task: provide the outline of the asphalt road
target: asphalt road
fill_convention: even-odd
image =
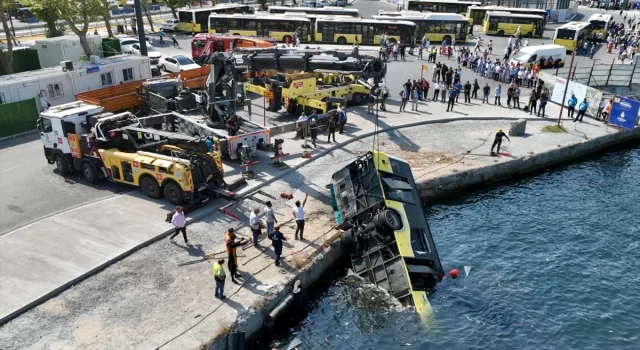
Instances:
[[[0,188],[2,227],[0,235],[41,218],[62,211],[131,190],[126,187],[105,183],[90,185],[77,175],[64,178],[55,173],[53,165],[48,165],[44,157],[40,140],[35,136],[0,144]],[[403,83],[408,79],[420,79],[421,65],[427,62],[416,60],[415,56],[407,55],[407,62],[389,62],[386,84],[391,88],[391,99],[396,99]],[[169,43],[158,45],[161,52],[166,55],[182,54],[190,57],[190,37],[182,35],[179,41],[182,49],[173,49]],[[353,6],[360,9],[366,18],[380,9],[393,7],[379,1],[357,0]],[[483,36],[486,42],[491,38],[494,42],[494,59],[502,56],[507,42],[506,38]],[[293,120],[295,116],[285,115],[267,112],[267,125]],[[262,100],[258,99],[254,101],[252,120],[261,123],[263,119]],[[550,24],[545,33],[545,38],[531,40],[530,45],[549,43],[557,24]],[[599,49],[595,58],[610,63],[613,55],[607,55],[604,49]],[[586,57],[576,57],[577,65],[592,65],[593,61]],[[581,8],[580,12],[587,18],[596,11],[591,9]],[[464,70],[463,81],[475,79],[472,72]],[[477,79],[482,86],[487,81],[493,89],[498,84],[492,80]],[[446,58],[438,58],[452,67],[454,60],[447,62]],[[530,93],[523,89],[521,101]],[[426,75],[430,76],[433,64],[430,64]],[[474,32],[482,32],[477,25]],[[390,111],[397,107],[390,105]],[[616,12],[615,19],[619,19]]]

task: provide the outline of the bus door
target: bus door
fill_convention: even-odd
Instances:
[[[465,41],[467,36],[467,23],[457,23],[456,26],[455,36],[456,40],[458,40]]]
[[[264,21],[257,21],[256,26],[256,32],[257,36],[269,37],[270,33],[269,32],[269,26],[265,26],[263,22]]]
[[[535,22],[534,35],[535,36],[541,37],[543,34],[543,21],[541,20]]]
[[[323,25],[322,32],[322,36],[323,42],[334,42],[335,40],[335,25],[332,23],[324,23]]]
[[[375,32],[374,27],[373,25],[363,24],[362,27],[362,43],[365,44],[380,44],[374,42],[375,38]]]
[[[499,22],[499,18],[497,17],[490,17],[489,22],[488,30],[491,32],[496,31],[498,30]]]

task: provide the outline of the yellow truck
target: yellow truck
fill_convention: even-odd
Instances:
[[[150,198],[159,198],[163,196],[172,204],[177,205],[206,203],[211,196],[234,197],[234,193],[226,190],[219,153],[211,152],[212,147],[200,138],[151,129],[143,128],[135,116],[127,112],[118,114],[104,113],[102,107],[91,105],[84,102],[74,102],[45,109],[39,116],[38,127],[43,145],[45,157],[50,164],[56,164],[59,174],[67,175],[75,171],[81,171],[85,179],[91,184],[106,179],[110,181],[139,187]]]

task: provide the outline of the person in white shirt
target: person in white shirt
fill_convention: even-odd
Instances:
[[[277,223],[277,219],[276,219],[272,208],[272,204],[269,200],[265,203],[266,207],[264,209],[264,216],[266,224],[267,230],[267,235],[269,235],[274,231],[275,223]]]
[[[258,240],[259,236],[261,233],[261,229],[262,223],[258,215],[260,212],[258,208],[255,208],[250,216],[250,226],[252,233],[254,246],[258,247]]]
[[[299,235],[299,239],[303,241],[304,228],[305,222],[304,211],[304,207],[306,203],[308,195],[306,195],[302,205],[299,200],[295,202],[296,208],[293,209],[293,216],[296,221],[297,227],[295,233],[295,239],[298,240],[298,233]]]
[[[173,224],[175,231],[170,237],[169,240],[174,243],[174,237],[178,235],[181,231],[185,242],[188,245],[188,241],[186,231],[186,218],[184,214],[182,206],[177,206],[175,212],[172,217],[171,222]]]

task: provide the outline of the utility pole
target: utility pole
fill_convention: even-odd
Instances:
[[[563,96],[561,103],[561,107],[558,118],[558,122],[557,125],[560,126],[563,111],[569,84],[573,67],[574,60],[577,48],[577,44],[573,51],[571,61],[568,74],[566,81],[565,88]]]
[[[142,12],[141,0],[134,0],[134,8],[136,16],[137,27],[139,43],[140,43],[140,52],[141,56],[148,56],[144,26]]]

